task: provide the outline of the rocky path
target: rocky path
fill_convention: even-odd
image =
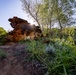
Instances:
[[[14,53],[21,50],[24,50],[26,45],[24,43],[23,45],[15,44],[16,45],[8,46],[9,45],[4,46],[0,46],[0,49],[4,50],[7,54],[7,58],[1,61],[0,62],[0,75],[24,75],[23,68],[22,64],[19,62],[16,56],[14,56]]]
[[[44,75],[44,72],[47,72],[41,68],[40,63],[36,60],[31,61],[27,61],[27,60],[31,55],[31,53],[28,53],[26,49],[27,49],[27,45],[25,44],[13,44],[15,45],[10,45],[0,46],[0,49],[4,50],[7,54],[7,55],[6,59],[0,61],[0,75]]]

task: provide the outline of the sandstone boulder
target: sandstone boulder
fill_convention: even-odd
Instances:
[[[42,36],[42,32],[39,26],[32,25],[29,23],[27,23],[29,22],[25,20],[17,17],[12,17],[14,18],[10,18],[9,17],[8,22],[9,20],[11,27],[14,29],[8,33],[8,37],[7,35],[6,38],[8,41],[9,42],[17,42],[23,39],[26,39],[28,36],[32,39],[34,39],[34,37],[41,37]]]

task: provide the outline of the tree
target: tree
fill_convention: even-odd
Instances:
[[[23,5],[24,11],[25,11],[36,21],[39,26],[42,26],[42,28],[45,27],[47,27],[47,29],[50,28],[51,29],[53,25],[54,27],[55,23],[57,23],[61,31],[62,31],[63,28],[67,26],[69,26],[74,23],[74,20],[72,16],[74,14],[74,10],[73,10],[75,7],[76,0],[21,0]]]
[[[60,26],[61,31],[62,29],[62,28],[66,26],[71,25],[72,22],[73,24],[73,20],[72,15],[74,14],[74,10],[73,9],[75,5],[74,2],[75,4],[75,0],[55,0],[55,8],[56,6],[55,11],[56,13],[56,17]]]
[[[53,17],[53,8],[54,4],[52,0],[43,0],[43,2],[40,6],[39,12],[40,22],[40,23],[44,25],[44,28],[46,25],[47,29],[50,28],[51,29],[54,24],[54,20],[55,21]]]
[[[44,10],[43,12],[40,12],[41,15],[46,18],[49,19],[48,25],[49,23],[50,27],[52,26],[51,23],[53,22],[54,23],[58,23],[59,26],[62,32],[62,28],[66,26],[71,25],[71,23],[74,23],[72,16],[74,13],[73,7],[74,8],[75,7],[75,3],[76,1],[74,0],[43,0],[43,2],[44,2],[42,6]],[[46,15],[48,15],[48,17],[44,16],[43,13]],[[47,23],[46,20],[45,22]]]
[[[39,17],[38,16],[40,6],[39,3],[40,5],[40,0],[21,0],[23,8],[23,10],[31,16],[37,23],[41,28],[39,21]]]

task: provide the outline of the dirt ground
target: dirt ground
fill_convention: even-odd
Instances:
[[[45,75],[43,74],[44,72],[43,71],[45,70],[41,70],[39,66],[39,64],[37,67],[37,63],[38,64],[40,63],[36,61],[27,61],[29,62],[25,61],[27,57],[28,58],[31,54],[26,51],[27,45],[25,44],[17,44],[19,43],[12,45],[8,45],[0,46],[0,49],[4,50],[7,54],[7,57],[5,59],[1,60],[0,61],[0,75]]]

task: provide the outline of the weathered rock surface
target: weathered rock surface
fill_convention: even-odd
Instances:
[[[10,18],[9,17],[8,22],[9,20],[11,27],[14,29],[8,33],[8,36],[6,36],[7,42],[17,42],[23,39],[26,39],[27,35],[28,36],[32,39],[34,39],[34,37],[41,37],[42,36],[42,32],[39,26],[32,25],[25,20],[17,17],[12,17],[14,18]]]

